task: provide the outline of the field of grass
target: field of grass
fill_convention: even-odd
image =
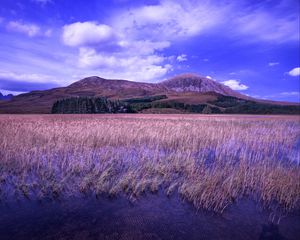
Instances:
[[[300,208],[300,127],[299,116],[259,116],[225,115],[219,116],[205,115],[121,115],[0,115],[0,200],[12,197],[24,197],[33,198],[56,197],[81,194],[113,195],[126,194],[130,199],[135,200],[144,193],[162,191],[167,195],[178,194],[196,207],[221,212],[232,203],[244,197],[253,198],[268,207],[278,206],[288,212]]]

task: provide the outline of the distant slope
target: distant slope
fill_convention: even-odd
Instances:
[[[93,76],[77,81],[66,87],[57,88],[41,91],[34,91],[13,97],[10,101],[0,101],[0,113],[50,113],[54,103],[60,100],[76,97],[104,97],[114,100],[124,100],[140,98],[148,98],[148,100],[138,103],[140,111],[145,110],[142,105],[147,103],[147,109],[152,108],[173,108],[174,105],[178,106],[183,104],[184,107],[174,108],[183,111],[202,112],[206,105],[217,112],[225,112],[225,107],[215,105],[223,97],[231,97],[238,100],[233,101],[237,108],[231,112],[240,111],[247,112],[247,108],[241,107],[241,103],[238,99],[248,101],[247,104],[252,106],[254,102],[260,105],[264,104],[266,105],[262,110],[271,106],[288,105],[296,105],[291,103],[283,103],[254,99],[241,94],[218,82],[207,78],[192,74],[183,74],[159,83],[144,83],[125,80],[111,80]],[[158,96],[165,95],[165,98],[152,100],[149,106],[149,97]],[[288,107],[293,112],[297,111],[297,106]],[[279,108],[274,108],[275,113]],[[282,109],[281,109],[278,113],[282,113]]]
[[[0,92],[0,101],[3,100],[11,100],[13,96],[12,94],[4,95]]]

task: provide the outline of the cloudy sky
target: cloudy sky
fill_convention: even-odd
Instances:
[[[189,72],[207,76],[223,83],[240,92],[256,97],[276,100],[299,101],[300,68],[299,45],[299,0],[242,0],[238,1],[222,0],[139,0],[75,0],[1,0],[0,11],[0,92],[5,93],[16,93],[67,85],[84,77],[94,75],[109,78],[148,82],[157,82],[177,74]]]

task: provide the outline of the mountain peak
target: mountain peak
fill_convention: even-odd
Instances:
[[[163,84],[174,85],[180,85],[184,86],[191,85],[198,85],[202,83],[203,82],[208,81],[206,82],[215,81],[193,73],[184,73],[175,76],[169,79],[162,82]]]
[[[162,82],[161,84],[162,84],[167,88],[173,91],[180,92],[197,92],[201,93],[210,92],[215,92],[224,95],[239,97],[243,96],[243,95],[220,83],[214,80],[201,76],[200,76],[196,74],[188,73],[186,74],[181,74]]]
[[[71,84],[71,85],[68,86],[71,87],[87,87],[98,86],[98,85],[103,83],[108,80],[105,79],[97,76],[89,76],[91,77],[87,77]]]
[[[188,79],[203,78],[207,78],[205,77],[204,77],[198,74],[194,73],[181,73],[183,74],[179,74],[165,81],[177,79]]]

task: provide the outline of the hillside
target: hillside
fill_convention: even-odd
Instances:
[[[11,100],[13,96],[12,94],[3,95],[0,91],[0,102],[2,100],[6,101],[7,100]]]
[[[160,112],[164,109],[175,109],[183,112],[212,113],[293,113],[299,113],[299,105],[254,99],[241,94],[218,82],[207,78],[192,74],[183,74],[159,83],[144,83],[125,80],[113,80],[101,78],[96,76],[88,77],[73,83],[66,87],[57,88],[41,91],[34,91],[13,97],[10,101],[0,102],[0,113],[50,113],[53,106],[57,101],[66,99],[82,97],[95,98],[106,98],[113,101],[119,100],[131,105],[137,112],[149,111],[149,109],[160,108]],[[156,96],[165,96],[161,98]]]

